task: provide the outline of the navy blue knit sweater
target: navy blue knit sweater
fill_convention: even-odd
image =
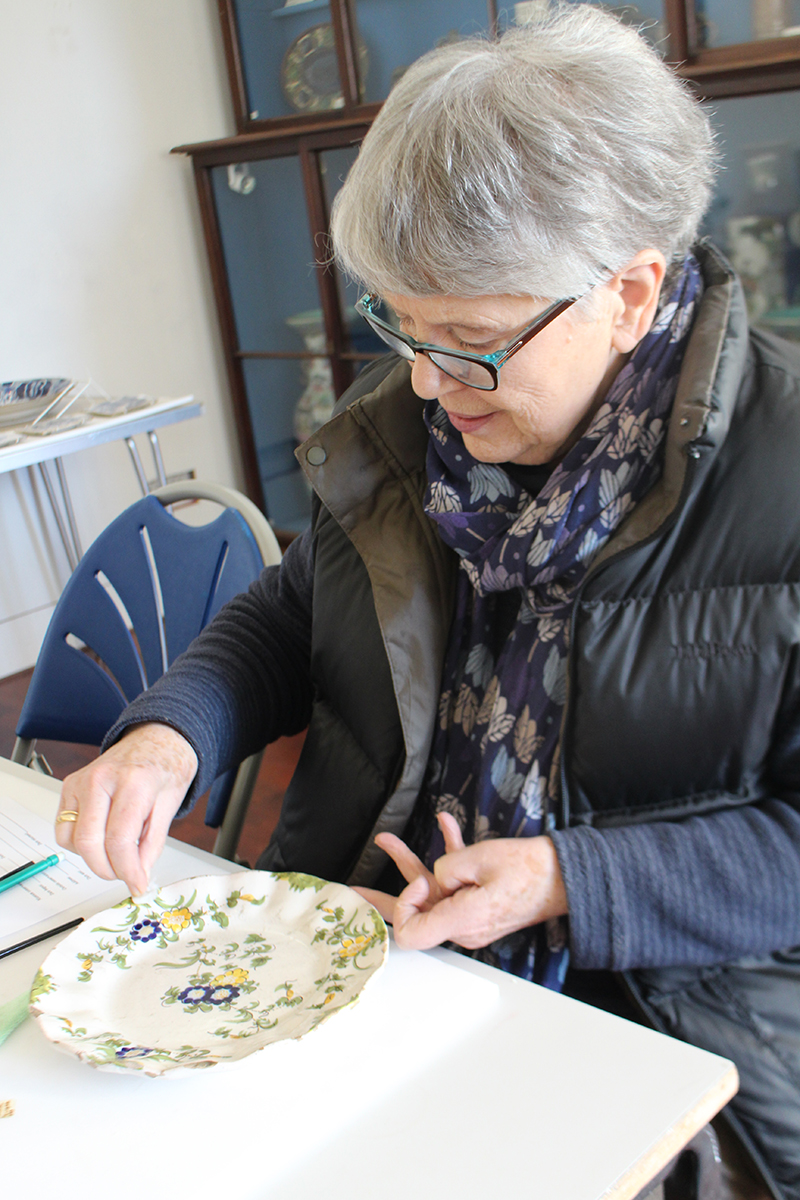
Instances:
[[[552,833],[570,903],[571,965],[585,969],[622,969],[653,966],[714,964],[751,954],[762,955],[800,943],[800,814],[783,801],[775,800],[684,820],[608,829],[574,828]],[[180,812],[186,812],[217,775],[272,740],[305,729],[311,713],[310,653],[313,551],[309,534],[291,544],[280,567],[267,568],[251,589],[228,605],[162,679],[130,705],[106,738],[107,747],[130,725],[155,720],[173,726],[191,742],[199,758],[199,771]]]

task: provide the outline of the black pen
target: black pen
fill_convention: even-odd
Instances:
[[[11,878],[34,864],[32,859],[29,862],[25,863],[2,876],[0,876],[0,883]]]
[[[78,917],[66,923],[25,940],[0,951],[0,959],[62,933],[63,933],[76,927],[83,922],[84,918]]]

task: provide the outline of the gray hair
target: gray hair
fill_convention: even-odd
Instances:
[[[440,47],[415,62],[394,87],[373,125],[332,209],[333,252],[342,268],[372,291],[418,296],[504,294],[550,297],[579,295],[608,279],[644,248],[658,248],[670,264],[682,259],[693,241],[711,193],[716,158],[712,132],[702,108],[638,33],[592,5],[557,4],[539,23],[507,32],[500,40],[469,39]]]

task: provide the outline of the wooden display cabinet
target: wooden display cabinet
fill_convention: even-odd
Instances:
[[[238,132],[233,137],[176,149],[192,157],[247,488],[281,532],[296,533],[309,519],[310,495],[292,454],[295,444],[351,382],[364,363],[382,353],[382,346],[351,311],[356,293],[329,263],[328,224],[331,201],[391,85],[409,62],[441,41],[479,33],[493,38],[515,20],[515,4],[499,9],[494,0],[231,0],[217,0]],[[763,0],[639,0],[638,6],[607,4],[629,22],[646,23],[646,35],[702,99],[712,102],[712,117],[736,162],[723,179],[706,227],[719,241],[745,245],[751,220],[760,257],[771,256],[784,275],[761,295],[755,282],[754,317],[769,325],[771,311],[784,314],[773,326],[791,334],[794,302],[800,331],[800,136],[786,134],[800,126],[800,0],[773,0],[784,27],[797,15],[798,34],[754,38],[755,3],[763,31]]]

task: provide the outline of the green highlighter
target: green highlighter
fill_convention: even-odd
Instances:
[[[41,872],[57,865],[65,857],[60,853],[55,853],[37,863],[33,863],[11,873],[0,880],[0,892],[4,891],[18,883],[22,882]]]
[[[10,1034],[28,1016],[29,992],[25,992],[5,1004],[0,1005],[0,1046]]]

